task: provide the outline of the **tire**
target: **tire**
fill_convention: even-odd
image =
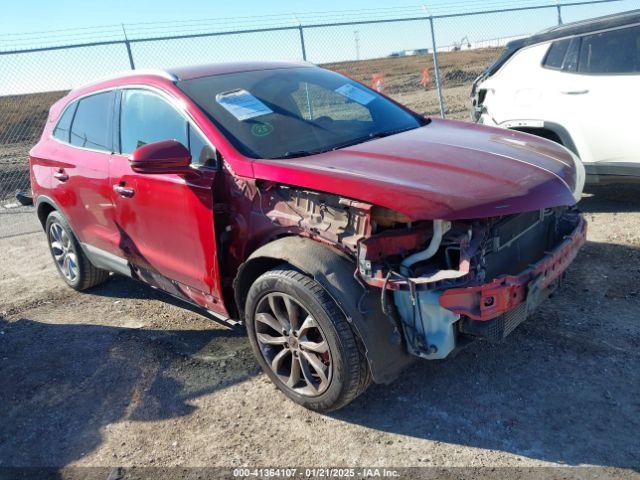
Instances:
[[[251,346],[263,370],[281,391],[294,402],[308,409],[320,412],[328,412],[345,406],[366,390],[370,382],[370,373],[366,359],[359,346],[359,342],[341,310],[318,282],[298,271],[285,266],[266,272],[251,285],[246,301],[245,318]]]
[[[109,278],[110,272],[94,267],[84,253],[73,231],[64,216],[57,211],[53,211],[48,215],[45,225],[49,249],[59,274],[64,281],[72,288],[79,291],[85,290],[103,283]]]

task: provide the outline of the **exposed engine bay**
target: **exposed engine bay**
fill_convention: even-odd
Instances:
[[[585,224],[578,212],[570,207],[551,208],[511,215],[461,221],[433,220],[414,222],[400,213],[333,195],[290,188],[279,185],[263,185],[257,192],[253,213],[265,220],[281,234],[305,235],[338,248],[356,260],[356,275],[362,283],[380,290],[381,310],[394,322],[398,323],[409,353],[428,359],[442,359],[477,337],[498,342],[507,335],[558,285],[584,238]]]

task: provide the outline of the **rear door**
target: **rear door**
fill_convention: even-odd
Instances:
[[[640,111],[640,25],[584,36],[581,42],[577,73],[584,89],[589,91],[583,95],[585,102],[577,108],[581,112],[580,119],[585,137],[591,140],[592,161],[600,163],[622,166],[626,163],[640,162],[640,136],[637,135],[638,115]]]
[[[558,90],[556,109],[562,110],[573,125],[571,133],[584,163],[595,163],[605,166],[623,167],[633,163],[640,165],[640,137],[635,133],[640,105],[640,95],[637,90],[640,85],[640,26],[632,26],[586,35],[572,39],[564,60],[562,78],[556,83]]]
[[[65,109],[53,133],[53,137],[58,143],[50,158],[54,176],[52,196],[61,208],[79,240],[90,248],[96,248],[114,254],[117,250],[115,242],[116,232],[113,220],[113,209],[108,171],[113,148],[112,141],[112,120],[115,92],[111,90],[88,95],[73,102]]]
[[[121,253],[134,267],[134,273],[147,282],[173,294],[190,299],[214,311],[221,311],[220,292],[215,244],[212,188],[216,174],[215,153],[211,145],[198,128],[178,106],[164,93],[141,88],[122,89],[118,102],[119,119],[118,154],[113,156],[110,167],[110,181]],[[165,174],[140,174],[133,171],[129,163],[129,156],[136,148],[149,143],[171,139],[183,143],[192,153],[193,173],[187,175]]]

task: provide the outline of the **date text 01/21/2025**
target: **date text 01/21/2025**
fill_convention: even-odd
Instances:
[[[255,477],[259,478],[276,477],[293,478],[297,477],[310,478],[383,478],[399,477],[400,473],[396,470],[383,468],[362,468],[358,469],[352,468],[326,468],[254,468],[238,468],[233,470],[233,477]]]

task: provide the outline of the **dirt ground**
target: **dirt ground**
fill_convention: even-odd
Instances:
[[[447,361],[417,363],[391,386],[374,385],[351,405],[330,416],[309,412],[286,400],[257,368],[244,333],[226,328],[142,284],[120,277],[86,293],[75,293],[58,281],[42,232],[0,240],[3,259],[0,275],[0,467],[15,466],[389,466],[490,466],[591,465],[632,469],[640,464],[640,188],[601,188],[586,194],[581,204],[590,223],[588,243],[570,268],[565,286],[501,345],[477,343]]]

